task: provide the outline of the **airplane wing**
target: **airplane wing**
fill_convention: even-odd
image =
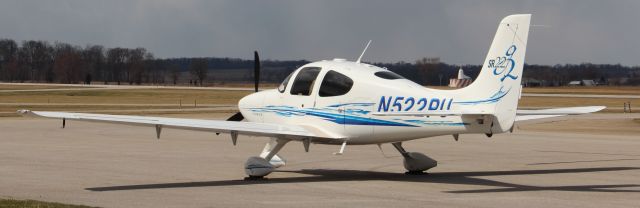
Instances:
[[[602,110],[606,108],[605,106],[586,106],[582,107],[578,107],[556,108],[551,109],[531,110],[516,110],[516,121],[520,121],[538,119],[556,117],[561,116],[572,115],[576,115],[589,113],[596,112]]]
[[[17,113],[24,116],[29,116],[49,118],[69,120],[74,120],[100,122],[146,126],[155,127],[159,138],[161,128],[170,128],[192,130],[220,133],[241,134],[255,136],[260,136],[277,137],[294,140],[301,140],[309,138],[338,139],[335,135],[330,135],[316,130],[310,127],[296,125],[276,124],[249,122],[227,121],[215,120],[193,119],[173,118],[138,116],[97,114],[81,113],[57,112],[18,110]]]

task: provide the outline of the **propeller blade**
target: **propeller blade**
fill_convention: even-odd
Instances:
[[[227,119],[227,121],[241,121],[245,118],[244,117],[241,113],[242,112],[237,112],[237,113]]]
[[[259,56],[257,51],[254,51],[254,78],[255,86],[254,84],[255,90],[255,92],[258,92],[258,88],[260,77],[260,63]]]

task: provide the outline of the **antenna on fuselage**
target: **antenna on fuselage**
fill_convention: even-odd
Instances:
[[[368,48],[370,44],[372,41],[373,40],[369,40],[361,54],[356,61],[356,63],[360,63],[362,58],[364,54]]]

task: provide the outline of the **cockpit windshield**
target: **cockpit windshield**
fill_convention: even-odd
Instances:
[[[290,73],[278,87],[279,88],[277,88],[280,93],[284,93],[284,91],[285,91],[289,81],[292,76],[295,72],[295,71],[291,73]]]

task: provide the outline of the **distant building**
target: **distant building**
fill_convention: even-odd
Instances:
[[[568,86],[595,86],[599,84],[596,81],[592,80],[573,80],[575,81],[570,81],[568,84]]]
[[[469,76],[465,75],[462,68],[460,68],[458,72],[458,74],[457,78],[454,78],[450,79],[449,87],[458,88],[466,87],[467,86],[473,82],[473,81]]]
[[[523,79],[523,83],[524,87],[539,87],[544,86],[544,82],[543,81],[531,78],[529,78],[524,80]]]
[[[581,81],[570,81],[568,84],[568,86],[581,86]]]
[[[594,80],[582,80],[582,85],[585,86],[596,86],[597,84],[598,83]]]

